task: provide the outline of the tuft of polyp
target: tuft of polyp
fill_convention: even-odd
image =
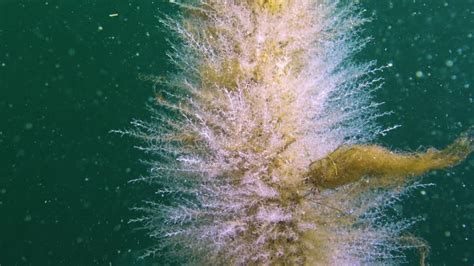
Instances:
[[[360,193],[364,188],[363,181],[316,193],[301,176],[312,161],[322,158],[340,146],[368,142],[386,131],[375,124],[375,119],[383,114],[377,112],[378,103],[373,102],[371,92],[381,85],[374,62],[356,63],[350,58],[363,48],[368,40],[360,37],[360,26],[367,21],[355,5],[326,0],[287,1],[284,12],[260,12],[257,19],[252,1],[223,1],[203,0],[176,3],[182,8],[182,13],[174,17],[162,15],[161,25],[171,31],[176,39],[168,56],[178,71],[158,81],[162,89],[157,94],[149,121],[134,121],[132,129],[121,132],[141,139],[143,144],[139,148],[149,155],[149,175],[135,180],[146,182],[157,188],[157,193],[137,209],[142,215],[133,220],[146,229],[157,244],[144,252],[143,257],[152,256],[171,263],[283,264],[340,265],[344,264],[389,263],[404,261],[404,249],[423,246],[403,233],[417,219],[397,221],[392,206],[400,197],[419,184],[412,184],[403,188],[374,190]]]

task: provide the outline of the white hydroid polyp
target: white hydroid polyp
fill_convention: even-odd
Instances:
[[[356,5],[327,0],[270,1],[256,0],[202,0],[177,3],[182,7],[182,15],[176,18],[164,17],[161,24],[171,29],[179,39],[169,58],[179,70],[160,82],[164,89],[157,95],[150,122],[134,121],[134,129],[126,132],[144,140],[146,145],[139,147],[151,155],[150,175],[140,179],[158,187],[157,196],[138,209],[145,215],[138,219],[156,240],[156,245],[143,254],[176,263],[258,264],[355,265],[371,262],[386,263],[403,260],[405,248],[420,246],[415,240],[401,234],[412,224],[413,220],[393,221],[397,214],[390,209],[407,188],[366,190],[362,181],[326,191],[315,191],[308,183],[303,174],[311,162],[322,158],[343,144],[365,143],[385,132],[373,122],[380,114],[375,110],[379,103],[373,102],[370,93],[381,85],[375,74],[378,70],[373,63],[355,63],[350,57],[364,47],[366,40],[358,37],[359,26],[365,22]]]

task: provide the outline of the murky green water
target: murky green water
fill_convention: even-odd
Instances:
[[[158,8],[165,12],[176,12],[166,1],[24,1],[0,0],[0,265],[149,265],[151,261],[135,262],[135,256],[150,243],[142,233],[126,222],[135,215],[129,209],[153,194],[153,189],[143,185],[129,185],[128,180],[146,173],[146,168],[139,161],[143,156],[132,148],[136,141],[108,133],[111,129],[126,128],[131,118],[144,118],[148,116],[145,105],[153,94],[153,86],[138,79],[141,74],[163,74],[170,69],[165,57],[166,35],[157,23]],[[393,110],[394,114],[379,120],[386,127],[398,124],[403,126],[377,141],[382,144],[398,150],[414,150],[428,146],[444,147],[469,125],[474,124],[474,0],[398,0],[388,1],[362,0],[362,5],[375,20],[366,26],[363,34],[374,38],[371,44],[357,57],[361,60],[376,59],[380,65],[394,65],[381,74],[387,83],[377,94],[377,100],[386,102],[381,111]],[[430,264],[435,265],[472,265],[474,261],[474,162],[472,155],[469,160],[450,170],[427,175],[425,180],[437,185],[415,193],[412,198],[401,203],[399,207],[407,216],[422,215],[426,220],[417,224],[412,232],[425,238],[431,245]]]

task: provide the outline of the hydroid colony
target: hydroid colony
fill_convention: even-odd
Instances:
[[[145,216],[138,219],[158,243],[146,253],[172,262],[234,264],[280,264],[325,265],[363,264],[368,262],[393,263],[404,259],[403,252],[409,248],[427,249],[422,241],[404,232],[415,220],[397,220],[391,207],[410,189],[417,186],[413,178],[429,170],[451,166],[465,158],[473,149],[473,130],[466,132],[443,151],[432,149],[420,154],[394,153],[378,146],[366,144],[385,132],[373,122],[379,115],[369,93],[380,86],[379,79],[373,77],[378,70],[373,63],[356,64],[349,58],[364,46],[365,41],[358,38],[359,26],[365,22],[354,5],[328,0],[202,0],[178,3],[182,8],[182,18],[164,18],[163,23],[180,38],[170,57],[179,71],[170,75],[162,82],[166,89],[156,96],[156,105],[151,122],[135,121],[135,129],[127,132],[144,140],[147,144],[144,148],[153,158],[150,176],[139,179],[154,184],[159,188],[156,199],[139,208]]]

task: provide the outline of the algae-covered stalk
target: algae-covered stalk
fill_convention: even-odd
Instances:
[[[329,0],[203,0],[176,3],[182,8],[182,17],[164,18],[161,22],[180,38],[179,47],[174,47],[170,57],[179,71],[161,80],[164,90],[157,96],[152,118],[149,122],[134,121],[135,129],[126,132],[144,140],[147,144],[142,148],[154,157],[149,176],[141,179],[158,187],[157,199],[137,208],[145,215],[138,219],[156,240],[156,245],[148,250],[143,256],[157,256],[170,262],[233,264],[290,264],[323,265],[363,264],[368,262],[391,263],[403,261],[405,249],[420,248],[422,260],[427,246],[422,241],[404,232],[415,220],[398,220],[386,212],[409,190],[419,185],[413,179],[429,170],[444,168],[458,163],[473,151],[473,129],[469,130],[442,151],[431,149],[424,153],[408,154],[394,153],[378,146],[367,144],[386,131],[375,124],[378,104],[372,101],[370,93],[381,85],[373,62],[363,64],[351,62],[351,56],[363,47],[366,40],[358,38],[359,26],[365,22],[356,6]]]

